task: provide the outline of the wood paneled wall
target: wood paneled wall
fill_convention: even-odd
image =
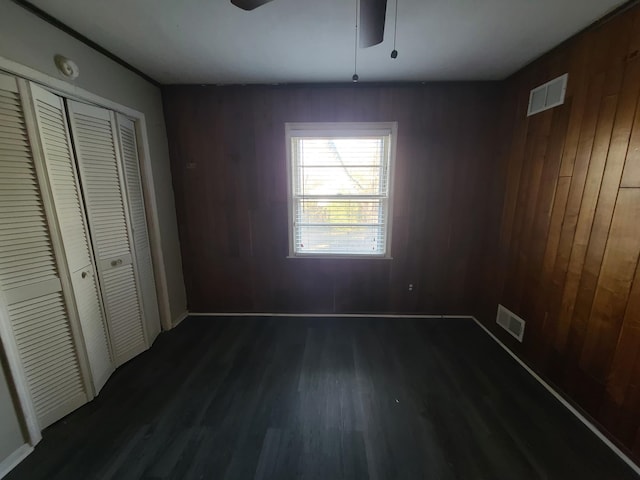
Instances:
[[[485,214],[488,177],[493,174],[495,160],[491,152],[495,139],[499,90],[497,84],[448,84],[384,86],[357,85],[335,86],[166,87],[163,92],[189,309],[198,312],[324,312],[329,313],[384,312],[470,313],[471,289],[476,285],[479,244],[477,240]],[[287,200],[284,122],[338,122],[342,121],[398,121],[392,260],[345,260],[287,259]]]
[[[497,153],[501,165],[494,180],[493,213],[487,218],[484,273],[476,291],[478,316],[537,370],[552,381],[640,459],[640,197],[640,7],[636,7],[577,36],[511,77],[506,84],[502,137],[508,141],[498,145]],[[569,71],[567,98],[563,106],[526,118],[529,89]],[[495,327],[496,304],[500,302],[528,321],[522,346]]]

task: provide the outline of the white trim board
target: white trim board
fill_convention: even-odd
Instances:
[[[21,64],[4,57],[0,56],[0,69],[11,74],[31,81],[51,90],[60,95],[70,99],[93,103],[111,110],[119,112],[131,117],[138,118],[144,117],[143,113],[100,96],[60,79],[53,77],[27,66]]]
[[[593,433],[610,449],[620,458],[640,477],[640,467],[608,438],[601,432],[599,428],[595,425],[569,402],[556,390],[534,371],[507,346],[484,325],[473,316],[468,318],[470,318],[492,338],[498,344],[524,369],[548,391],[568,410],[576,417]]]
[[[0,462],[0,479],[4,478],[5,476],[32,452],[34,448],[28,444],[24,444],[16,450],[6,458]]]
[[[442,318],[455,319],[471,319],[474,318],[470,316],[452,315],[435,315],[403,314],[324,314],[320,313],[316,314],[288,313],[244,313],[234,312],[230,313],[218,312],[188,312],[187,316],[202,317],[210,316],[215,317],[291,317],[314,318],[389,318],[438,319]]]

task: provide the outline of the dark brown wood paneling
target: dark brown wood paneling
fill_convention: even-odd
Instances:
[[[640,129],[634,129],[628,149],[628,155],[624,170],[621,186],[632,188],[640,188]],[[635,124],[640,124],[640,109],[636,110]]]
[[[582,367],[602,382],[606,381],[612,357],[616,347],[640,252],[640,193],[640,189],[625,189],[619,191],[606,249],[600,269],[599,279],[588,322],[585,341],[581,350],[580,363]]]
[[[605,395],[600,416],[602,423],[624,443],[632,445],[638,428],[637,412],[640,407],[640,390],[638,389],[640,376],[639,348],[640,340],[640,305],[638,305],[640,297],[640,277],[637,271],[632,290],[630,295],[615,353],[614,359],[609,372]]]
[[[168,87],[163,91],[189,307],[192,312],[349,312],[472,313],[469,305],[475,286],[476,265],[481,254],[477,238],[486,215],[488,180],[496,171],[493,151],[500,103],[500,83],[384,86],[353,85],[333,86]],[[284,122],[398,121],[392,260],[349,260],[287,259],[287,202]]]
[[[507,79],[504,115],[515,121],[505,132],[513,131],[512,147],[498,163],[502,171],[496,174],[492,189],[503,192],[489,211],[502,211],[501,220],[488,216],[484,251],[488,258],[479,278],[476,314],[538,372],[548,378],[631,452],[640,452],[640,222],[640,6],[636,6],[577,36]],[[565,105],[528,118],[524,114],[530,89],[567,71],[570,75]],[[528,321],[523,344],[518,344],[495,325],[496,303],[502,303]]]

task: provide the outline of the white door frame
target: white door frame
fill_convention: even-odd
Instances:
[[[145,115],[137,110],[124,106],[61,80],[0,56],[0,70],[13,75],[32,81],[57,94],[66,98],[92,104],[119,112],[135,121],[141,176],[151,250],[162,329],[166,331],[172,328],[167,279],[160,230],[154,182],[152,176],[152,167]]]

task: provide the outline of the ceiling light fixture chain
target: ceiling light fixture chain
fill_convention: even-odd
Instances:
[[[398,55],[398,51],[396,49],[397,28],[398,12],[398,4],[399,0],[395,0],[395,13],[394,28],[394,32],[393,49],[390,55],[392,59],[396,59]]]
[[[359,11],[358,13],[359,0],[355,0],[355,31],[354,54],[354,73],[352,77],[352,82],[358,82],[359,78],[357,71],[357,62],[358,40],[358,17]]]

